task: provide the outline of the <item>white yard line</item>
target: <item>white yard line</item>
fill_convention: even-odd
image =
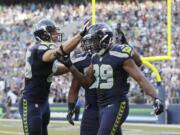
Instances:
[[[8,131],[0,131],[0,135],[6,134],[17,135],[22,135],[24,134],[20,132]]]

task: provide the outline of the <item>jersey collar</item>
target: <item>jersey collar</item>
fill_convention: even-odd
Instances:
[[[55,46],[57,44],[50,42],[41,41],[40,44],[45,46],[49,48],[52,46]]]

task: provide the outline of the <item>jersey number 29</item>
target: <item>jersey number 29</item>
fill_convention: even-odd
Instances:
[[[113,86],[113,81],[114,83],[113,76],[113,67],[112,69],[111,65],[104,64],[100,65],[96,64],[92,66],[94,67],[93,68],[95,72],[94,75],[96,78],[96,82],[95,80],[94,84],[92,84],[90,88],[94,88],[107,89],[111,89]]]

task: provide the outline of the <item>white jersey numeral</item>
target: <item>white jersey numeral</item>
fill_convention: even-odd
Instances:
[[[113,86],[113,70],[111,66],[109,65],[101,65],[100,68],[100,76],[98,77],[102,78],[100,79],[106,81],[104,82],[99,84],[100,89],[111,89]]]
[[[27,50],[26,54],[26,58],[25,71],[25,77],[31,79],[32,77],[32,71],[31,66],[28,60],[29,59],[31,55],[31,51]]]
[[[111,89],[113,86],[114,81],[113,78],[113,67],[112,69],[111,65],[109,65],[103,64],[99,66],[100,65],[96,64],[92,66],[94,67],[93,68],[95,72],[94,73],[95,78],[96,76],[96,81],[94,83],[90,88],[94,88],[107,89]]]

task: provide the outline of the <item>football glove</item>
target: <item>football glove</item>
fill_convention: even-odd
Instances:
[[[84,28],[83,29],[80,33],[80,34],[83,38],[87,33],[90,27],[91,18],[90,18],[86,20],[84,24]]]
[[[75,104],[73,103],[68,103],[68,111],[67,118],[68,122],[72,125],[74,125],[73,116],[75,112]]]
[[[63,63],[66,67],[70,68],[72,65],[71,59],[70,58],[70,54],[62,54],[58,52],[56,52],[56,58],[59,62]]]
[[[156,98],[155,99],[153,105],[154,110],[154,114],[158,115],[162,113],[163,111],[164,113],[164,107],[160,99]]]

